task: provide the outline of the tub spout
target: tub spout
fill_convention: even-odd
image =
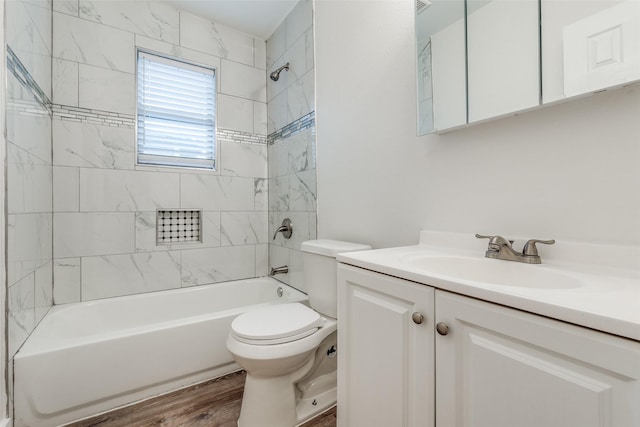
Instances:
[[[286,266],[275,267],[275,268],[272,267],[270,272],[270,276],[273,276],[279,274],[284,274],[288,273],[288,266],[284,265]]]

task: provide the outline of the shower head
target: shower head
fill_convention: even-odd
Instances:
[[[291,65],[287,62],[286,64],[280,67],[271,73],[270,76],[271,80],[276,81],[278,81],[280,73],[284,70],[288,71],[289,69],[289,65]]]

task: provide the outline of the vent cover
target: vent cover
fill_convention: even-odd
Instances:
[[[419,13],[427,9],[432,3],[430,0],[416,0],[416,12]]]
[[[157,235],[156,245],[164,245],[174,243],[193,243],[202,241],[201,210],[158,210],[156,223]]]

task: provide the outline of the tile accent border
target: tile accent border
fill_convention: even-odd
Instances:
[[[289,137],[299,132],[310,128],[315,126],[315,111],[311,111],[311,112],[292,122],[286,125],[280,129],[268,135],[267,140],[269,145],[272,145],[276,140],[280,139],[284,139]]]
[[[53,118],[70,121],[125,128],[134,129],[135,117],[134,115],[77,107],[57,104],[53,104],[52,107]]]
[[[52,110],[53,118],[62,120],[107,126],[132,129],[135,128],[135,115],[71,106],[56,104],[52,104]],[[267,137],[263,135],[259,135],[246,132],[217,128],[216,135],[218,141],[229,141],[239,143],[258,144],[267,145]]]
[[[267,137],[263,135],[254,134],[246,132],[237,131],[228,129],[222,129],[218,128],[216,134],[218,141],[228,141],[240,143],[247,143],[260,144],[267,145]]]
[[[6,49],[7,70],[12,73],[21,84],[25,88],[31,93],[39,105],[43,107],[51,115],[52,103],[44,91],[40,87],[21,61],[9,46],[7,44]]]

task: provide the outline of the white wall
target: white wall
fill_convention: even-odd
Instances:
[[[623,89],[436,136],[415,137],[415,93],[413,22],[413,3],[394,1],[356,2],[318,0],[315,8],[318,187],[318,233],[321,238],[329,237],[356,241],[384,247],[417,243],[419,229],[427,229],[639,245],[640,239],[640,87]]]

